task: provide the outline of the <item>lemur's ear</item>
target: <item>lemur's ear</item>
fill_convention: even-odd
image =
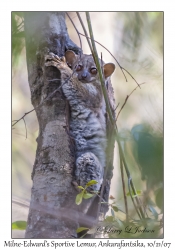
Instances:
[[[112,63],[108,63],[103,66],[104,70],[104,74],[105,78],[109,77],[114,71],[115,69],[115,65]]]
[[[69,66],[72,66],[77,57],[78,56],[74,53],[75,52],[71,50],[67,50],[65,54],[66,61]]]

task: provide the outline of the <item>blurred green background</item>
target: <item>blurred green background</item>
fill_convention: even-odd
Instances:
[[[157,213],[161,213],[162,209],[163,193],[163,12],[93,12],[90,13],[95,39],[106,47],[115,57],[123,68],[130,72],[139,84],[144,83],[141,87],[141,89],[137,88],[129,98],[124,108],[118,118],[117,123],[123,148],[131,173],[136,189],[142,191],[142,194],[147,193]],[[32,184],[31,178],[31,174],[36,152],[36,140],[38,133],[38,125],[35,113],[34,111],[25,117],[27,129],[27,140],[25,126],[23,120],[16,124],[12,132],[12,199],[21,203],[29,204]],[[25,52],[25,41],[21,36],[23,32],[22,14],[13,12],[12,17],[12,120],[18,119],[33,108],[30,101],[30,93],[28,81]],[[102,53],[104,62],[113,62],[116,66],[116,70],[112,77],[112,84],[114,89],[117,109],[116,110],[116,115],[127,97],[137,85],[135,81],[125,72],[127,78],[127,82],[116,62],[106,50],[97,44],[98,54]],[[124,205],[121,178],[117,144],[115,148],[114,173],[111,189],[111,194],[115,197],[117,206],[124,211]],[[27,209],[14,203],[13,204],[12,220],[27,220]],[[79,40],[77,34],[68,18],[66,21],[70,38],[79,46]],[[81,26],[75,12],[69,12],[70,15],[78,30],[83,33]],[[86,39],[82,36],[83,48],[84,54],[90,54]],[[14,230],[14,237],[22,237],[23,233]],[[128,196],[129,210],[133,211],[134,209],[129,197]],[[85,24],[86,23],[85,12],[79,12]],[[128,193],[127,181],[126,179],[126,189]],[[16,31],[20,29],[21,34]]]

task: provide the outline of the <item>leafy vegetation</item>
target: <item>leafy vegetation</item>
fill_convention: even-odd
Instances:
[[[77,187],[81,190],[82,190],[78,195],[77,193],[76,200],[77,201],[75,201],[77,205],[80,205],[81,204],[83,199],[87,199],[92,198],[95,194],[96,193],[91,193],[87,191],[87,188],[93,185],[99,183],[95,180],[92,180],[88,182],[85,186],[86,187],[79,186]]]
[[[12,223],[12,230],[25,230],[27,225],[27,222],[25,221],[16,221]]]

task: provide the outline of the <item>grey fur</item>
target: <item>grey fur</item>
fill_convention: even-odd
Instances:
[[[70,131],[71,136],[75,139],[76,153],[76,166],[75,173],[76,179],[79,185],[85,186],[86,183],[92,179],[98,181],[97,185],[92,186],[92,190],[99,190],[102,183],[103,177],[103,170],[105,166],[106,160],[105,152],[106,150],[106,125],[105,114],[106,110],[105,105],[103,99],[103,109],[100,108],[95,111],[89,107],[86,106],[86,102],[78,92],[73,90],[70,80],[67,84],[63,84],[62,88],[64,94],[68,100],[71,108]],[[89,93],[95,96],[95,91],[92,92],[92,85],[83,83],[84,84]]]
[[[80,73],[76,74],[68,67],[63,58],[60,59],[59,57],[51,53],[46,57],[46,66],[54,66],[58,68],[61,73],[62,85],[62,89],[65,96],[69,102],[71,108],[70,129],[70,135],[74,138],[75,142],[76,162],[75,174],[76,180],[80,186],[85,186],[88,181],[92,180],[96,180],[98,183],[95,185],[91,186],[91,190],[99,191],[103,180],[104,168],[106,164],[106,148],[107,144],[106,131],[106,120],[105,116],[106,112],[106,105],[103,96],[99,79],[98,74],[90,79],[88,74],[88,83],[85,78],[83,81],[78,81],[81,77]],[[92,56],[87,55],[83,55],[81,58],[81,63],[83,65],[91,63],[95,64],[93,60]],[[72,64],[76,65],[75,60]],[[80,60],[80,59],[77,59],[77,64]],[[76,60],[76,55],[74,56]],[[71,78],[68,80],[66,79]]]

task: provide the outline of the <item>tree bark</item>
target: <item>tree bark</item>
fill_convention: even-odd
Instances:
[[[68,133],[68,105],[60,89],[56,91],[60,85],[60,74],[58,70],[52,67],[44,68],[44,56],[49,52],[53,52],[59,56],[63,56],[66,50],[70,49],[75,51],[75,53],[79,53],[80,49],[69,39],[65,22],[65,16],[64,12],[25,12],[24,17],[26,48],[26,53],[28,72],[28,78],[31,94],[31,101],[35,109],[39,125],[39,134],[37,140],[37,146],[36,157],[32,172],[33,186],[31,192],[31,200],[28,218],[28,224],[25,236],[27,238],[70,238],[76,236],[76,230],[78,226],[76,210],[75,199],[77,192],[71,185],[74,159],[71,154],[70,143]]]

